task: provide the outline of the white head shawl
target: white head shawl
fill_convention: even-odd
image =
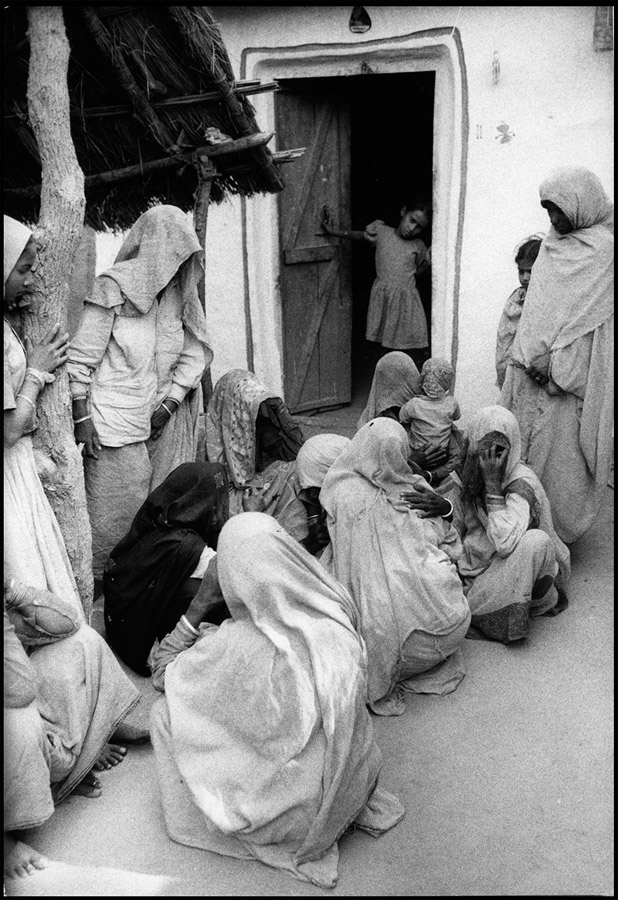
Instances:
[[[296,461],[296,470],[301,488],[305,489],[311,487],[321,487],[328,470],[350,443],[349,438],[336,434],[318,434],[308,439],[300,449]]]
[[[533,269],[513,349],[514,358],[526,366],[545,359],[549,353],[565,347],[595,329],[610,318],[614,310],[613,287],[613,206],[596,175],[581,166],[556,170],[541,183],[539,190],[541,200],[551,201],[561,209],[571,222],[574,230],[562,236],[552,226],[542,244]]]
[[[26,226],[9,216],[4,215],[4,285],[29,241],[33,236],[32,231]]]
[[[393,406],[400,408],[409,400],[420,393],[420,374],[412,359],[405,353],[401,351],[391,351],[385,355],[377,362],[371,387],[366,406],[358,421],[357,428],[359,429],[369,421],[377,417],[386,410]]]

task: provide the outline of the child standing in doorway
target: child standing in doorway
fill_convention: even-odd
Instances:
[[[501,388],[504,382],[509,355],[517,330],[521,316],[531,275],[531,271],[541,246],[543,235],[533,235],[525,240],[518,246],[515,256],[515,265],[517,266],[520,285],[508,298],[505,305],[499,322],[496,345],[496,356],[495,360],[497,377],[496,385]]]
[[[390,227],[381,220],[375,220],[362,231],[340,231],[332,228],[324,218],[321,224],[326,233],[332,236],[368,241],[376,250],[376,278],[372,287],[367,316],[366,339],[380,344],[387,350],[402,350],[408,352],[418,366],[428,357],[428,331],[426,317],[416,283],[416,276],[431,264],[430,250],[420,237],[429,224],[431,209],[429,203],[421,197],[410,199],[400,211],[401,220],[396,228]]]

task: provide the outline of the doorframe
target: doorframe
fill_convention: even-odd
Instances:
[[[340,43],[244,48],[241,58],[241,77],[269,81],[280,79],[332,77],[368,74],[403,74],[431,71],[435,73],[433,154],[432,299],[432,354],[447,358],[456,368],[458,352],[459,293],[469,127],[467,77],[459,30],[455,27],[429,29],[400,36],[350,44]],[[242,204],[243,230],[243,249],[246,264],[248,325],[253,337],[253,366],[271,386],[283,390],[282,303],[279,274],[280,258],[277,195],[262,195]],[[252,100],[261,129],[275,132],[275,99],[272,93],[255,95]]]

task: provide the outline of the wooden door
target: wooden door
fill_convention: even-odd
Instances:
[[[311,88],[283,90],[276,95],[276,128],[280,147],[307,147],[304,156],[285,168],[286,188],[279,196],[280,276],[282,307],[283,362],[285,400],[292,412],[298,412],[344,404],[351,400],[351,339],[352,331],[350,249],[349,240],[328,237],[319,229],[322,210],[326,208],[335,227],[350,228],[350,130],[348,105],[331,91],[313,80]]]

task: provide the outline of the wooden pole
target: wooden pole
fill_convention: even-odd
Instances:
[[[62,332],[66,331],[69,282],[73,260],[82,232],[85,205],[84,177],[77,160],[70,130],[69,103],[67,76],[70,52],[61,6],[27,6],[30,53],[27,94],[30,119],[40,155],[42,168],[41,206],[37,232],[39,266],[35,278],[37,315],[30,313],[25,316],[26,334],[36,343],[58,321]],[[75,576],[80,597],[87,620],[91,610],[93,594],[91,532],[87,511],[82,459],[74,439],[67,372],[64,366],[57,370],[55,381],[42,393],[39,405],[39,426],[34,435],[34,443],[40,477],[59,524]]]
[[[198,294],[206,319],[207,317],[205,283],[206,259],[205,261],[207,221],[210,195],[213,178],[217,175],[216,169],[206,154],[198,154],[196,160],[196,167],[198,175],[198,184],[195,196],[194,217],[194,227],[204,253],[203,261],[204,265],[202,276],[198,284]],[[204,411],[206,413],[213,389],[211,369],[208,365],[202,376],[201,383]],[[207,460],[206,448],[204,443],[204,455]]]

